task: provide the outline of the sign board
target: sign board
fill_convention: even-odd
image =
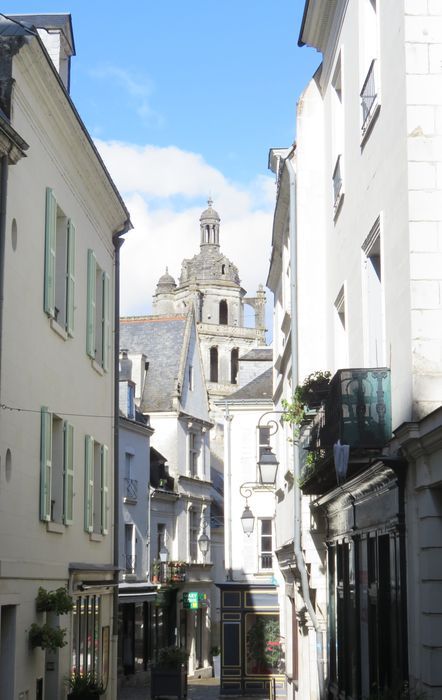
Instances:
[[[207,606],[207,594],[199,592],[183,592],[183,609],[198,609]]]

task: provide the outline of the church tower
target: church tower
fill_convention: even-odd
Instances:
[[[255,297],[248,297],[241,285],[237,267],[220,251],[220,217],[209,198],[207,207],[200,216],[200,252],[192,258],[183,260],[178,286],[168,272],[159,279],[153,302],[154,314],[160,315],[184,312],[193,306],[198,329],[208,391],[211,398],[227,396],[238,389],[238,359],[254,348],[265,346],[265,292],[261,284]],[[255,322],[253,327],[245,327],[244,308],[247,304],[254,308]]]

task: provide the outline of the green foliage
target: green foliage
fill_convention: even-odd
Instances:
[[[40,625],[33,623],[30,628],[29,633],[29,640],[32,648],[39,647],[46,649],[55,650],[63,647],[68,643],[65,639],[66,631],[65,629],[53,627],[47,623]]]
[[[75,671],[67,678],[66,683],[69,689],[69,693],[74,697],[82,698],[86,698],[91,694],[102,694],[105,692],[105,688],[94,672],[89,672],[83,673]]]
[[[331,376],[330,371],[317,371],[307,376],[303,383],[296,387],[291,403],[285,399],[281,401],[284,411],[282,419],[294,427],[296,432],[303,421],[305,417],[306,407],[312,406],[317,406],[325,392],[327,391]]]
[[[220,655],[221,651],[220,647],[216,645],[214,645],[213,647],[212,645],[210,652],[211,656],[216,656]]]
[[[73,602],[72,598],[68,593],[66,588],[62,587],[59,588],[54,591],[48,591],[41,587],[39,587],[36,602],[36,607],[38,612],[48,612],[52,611],[58,614],[64,614],[70,612],[73,607]]]
[[[158,657],[158,666],[165,668],[175,668],[182,665],[187,663],[189,653],[182,647],[171,646],[159,648]]]

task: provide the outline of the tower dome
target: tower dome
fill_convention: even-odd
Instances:
[[[213,202],[210,197],[208,200],[208,208],[203,211],[200,217],[201,243],[201,246],[206,245],[216,246],[219,247],[219,238],[220,218],[218,213],[212,206]]]
[[[174,291],[176,287],[176,283],[173,277],[169,274],[167,266],[166,271],[159,279],[157,285],[157,293],[162,293],[170,291]]]

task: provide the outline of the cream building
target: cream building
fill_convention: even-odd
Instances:
[[[121,237],[130,227],[129,215],[68,94],[70,58],[75,53],[70,15],[31,16],[0,17],[0,37],[2,76],[1,109],[2,155],[1,281],[0,552],[0,693],[3,700],[44,698],[54,700],[67,696],[66,678],[73,670],[96,673],[106,687],[105,699],[116,697],[116,625],[113,590],[117,581],[113,514],[115,421],[114,352],[116,268]],[[49,592],[63,588],[73,597],[72,612],[40,611],[35,603],[40,587]],[[55,642],[55,650],[42,647],[42,630]],[[16,162],[24,150],[27,156]]]

